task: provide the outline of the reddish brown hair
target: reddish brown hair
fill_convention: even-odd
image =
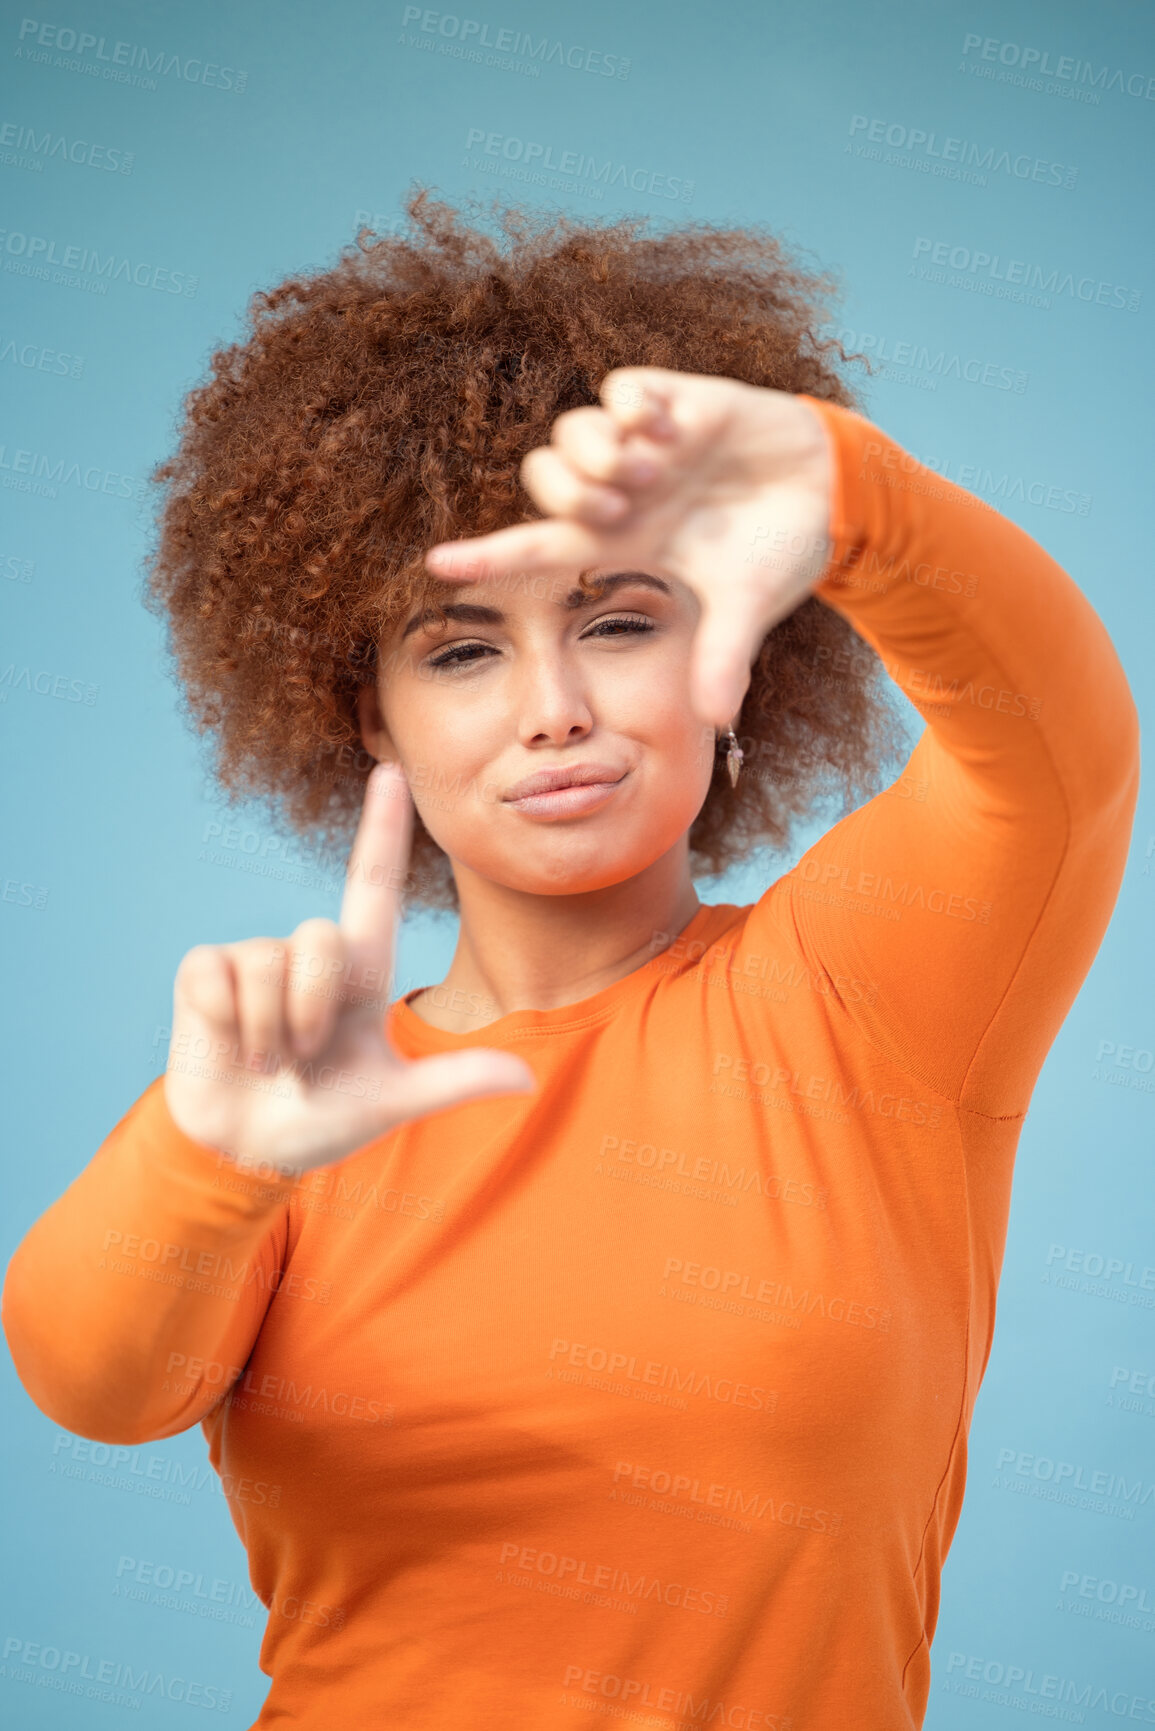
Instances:
[[[517,479],[521,460],[565,409],[595,403],[602,375],[616,366],[647,365],[718,376],[858,406],[833,367],[850,357],[818,333],[831,279],[804,270],[767,231],[693,224],[650,236],[641,217],[598,224],[507,207],[495,215],[505,246],[418,187],[405,201],[408,231],[378,236],[363,230],[331,268],[293,277],[253,298],[245,339],[213,354],[210,376],[187,395],[176,452],[153,471],[161,501],[144,602],[167,620],[169,645],[191,720],[215,739],[214,774],[233,799],[256,796],[330,862],[346,856],[373,761],[361,746],[356,692],[376,675],[376,644],[414,603],[434,604],[448,589],[424,571],[421,556],[432,542],[485,532],[540,515]],[[875,790],[881,767],[906,746],[878,659],[841,616],[811,596],[764,639],[737,727],[748,761],[735,792],[721,759],[689,839],[695,875],[716,875],[758,844],[788,847],[795,821],[832,796],[847,810]],[[416,818],[408,899],[432,906],[457,906],[449,860]]]

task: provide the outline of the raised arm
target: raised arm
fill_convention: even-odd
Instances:
[[[817,971],[874,985],[844,1006],[869,1038],[928,1086],[980,1114],[1022,1115],[1043,1059],[1096,953],[1117,895],[1137,796],[1139,725],[1125,676],[1102,623],[1071,578],[1029,536],[967,492],[927,471],[864,418],[826,402],[721,378],[639,367],[612,369],[599,385],[600,404],[567,411],[522,463],[522,480],[547,518],[431,549],[425,563],[441,577],[470,580],[593,568],[658,569],[686,582],[701,603],[690,677],[690,705],[705,723],[724,728],[739,709],[764,634],[813,593],[849,618],[929,724],[899,784],[833,828],[748,916],[748,941],[774,919]],[[852,670],[822,665],[815,677],[848,677]]]
[[[996,1117],[1024,1114],[1042,1062],[1097,952],[1118,895],[1138,792],[1138,717],[1123,670],[1103,623],[1071,577],[1025,532],[962,489],[928,471],[865,419],[830,404],[815,402],[836,457],[831,559],[814,592],[853,624],[928,723],[898,783],[834,826],[775,888],[788,897],[798,943],[816,969],[877,985],[845,1005],[869,1038],[921,1081],[973,1111]],[[853,671],[825,665],[815,675],[835,679]]]

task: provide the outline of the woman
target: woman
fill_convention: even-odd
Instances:
[[[857,413],[813,332],[820,290],[761,235],[690,230],[653,240],[626,224],[533,235],[524,215],[506,221],[508,256],[419,195],[408,207],[425,243],[386,238],[257,302],[251,331],[190,400],[152,574],[195,718],[218,731],[225,784],[277,795],[301,832],[332,837],[362,807],[339,920],[306,920],[291,937],[194,948],[177,970],[170,1062],[17,1251],[5,1284],[5,1326],[24,1386],[54,1421],[86,1436],[131,1445],[202,1424],[269,1617],[260,1663],[274,1680],[258,1724],[563,1728],[600,1713],[650,1724],[879,1731],[923,1722],[942,1567],[962,1507],[968,1424],[990,1349],[1015,1150],[1038,1071],[1100,944],[1118,892],[1137,791],[1136,709],[1106,630],[1071,578],[1023,531],[923,467]],[[780,842],[821,790],[871,774],[891,733],[875,683],[882,666],[928,723],[898,780],[842,818],[751,906],[700,904],[690,872],[721,868],[758,837]],[[387,997],[400,893],[461,911],[457,950],[441,985]]]

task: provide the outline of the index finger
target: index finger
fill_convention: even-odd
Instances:
[[[474,537],[436,544],[425,553],[425,566],[440,578],[474,581],[528,574],[537,575],[572,567],[575,572],[600,563],[609,550],[609,539],[593,528],[570,519],[548,518]]]
[[[406,878],[412,830],[412,803],[404,773],[398,764],[379,763],[367,780],[362,812],[350,856],[338,924],[360,967],[383,969],[383,983],[389,975],[401,890]]]

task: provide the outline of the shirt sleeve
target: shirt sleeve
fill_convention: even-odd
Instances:
[[[32,1400],[60,1426],[99,1441],[134,1444],[169,1436],[195,1425],[220,1398],[246,1363],[278,1279],[288,1237],[288,1198],[296,1179],[244,1175],[228,1157],[182,1133],[167,1110],[162,1077],[156,1078],[109,1134],[89,1164],[28,1232],[9,1264],[3,1292],[3,1325],[18,1374]]]
[[[970,493],[929,471],[862,416],[807,396],[824,423],[835,460],[831,558],[814,592],[853,625],[927,724],[898,781],[832,827],[754,907],[749,926],[772,917],[838,997],[840,980],[855,983],[840,999],[864,1036],[918,1080],[964,1108],[995,1118],[1023,1116],[1045,1057],[1099,948],[1117,897],[1132,829],[1139,775],[1139,721],[1126,676],[1103,623],[1071,577],[1029,535]],[[822,677],[853,676],[831,662]]]

